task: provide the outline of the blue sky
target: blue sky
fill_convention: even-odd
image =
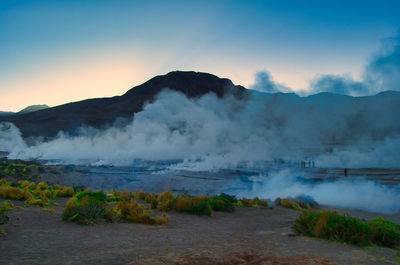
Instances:
[[[400,25],[400,1],[193,1],[38,1],[1,0],[0,5],[0,110],[16,111],[33,104],[47,104],[52,106],[86,98],[118,95],[156,75],[175,70],[191,70],[207,72],[232,79],[234,83],[248,86],[254,82],[254,74],[258,71],[267,70],[275,81],[295,91],[308,89],[314,79],[324,75],[345,75],[357,81],[363,78],[363,74],[370,61],[382,48],[382,41],[396,35]]]

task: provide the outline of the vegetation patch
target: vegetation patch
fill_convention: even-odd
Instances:
[[[23,181],[19,181],[18,184],[12,184],[4,179],[0,179],[0,196],[7,199],[25,200],[25,206],[36,205],[42,207],[50,204],[50,202],[60,197],[69,197],[73,196],[75,192],[74,192],[73,188],[68,187],[64,187],[59,185],[50,186],[43,182],[36,184],[33,182]]]
[[[368,246],[372,244],[394,248],[399,246],[400,242],[400,226],[382,218],[377,218],[368,222],[364,222],[357,218],[346,215],[339,214],[333,211],[309,212],[304,212],[297,218],[295,224],[291,227],[297,234],[302,235],[347,243],[359,246]]]
[[[73,221],[83,225],[92,224],[90,225],[111,221],[111,211],[107,208],[106,199],[106,195],[101,192],[80,192],[73,197],[67,202],[66,206],[63,211],[62,216],[63,221]]]
[[[153,214],[150,208],[143,205],[135,201],[132,194],[128,191],[118,192],[120,191],[111,191],[106,194],[101,191],[97,192],[85,191],[77,194],[68,201],[62,213],[62,219],[66,221],[73,221],[85,225],[89,224],[92,225],[100,223],[113,222],[119,219],[137,223],[152,225],[161,225],[169,222],[169,217],[163,212],[161,217],[158,217]]]
[[[298,210],[302,211],[305,210],[310,210],[311,208],[311,206],[307,203],[301,200],[295,199],[289,199],[288,198],[280,200],[280,205],[286,208]]]
[[[268,201],[266,200],[262,200],[257,197],[256,197],[252,199],[243,198],[239,200],[238,200],[237,204],[240,206],[255,207],[255,208],[264,207],[268,207],[269,205]]]
[[[5,175],[18,177],[19,178],[30,179],[34,178],[38,178],[38,176],[33,176],[32,174],[41,172],[40,171],[41,167],[38,165],[27,162],[25,162],[18,160],[8,160],[4,158],[0,159],[0,172],[4,173]]]
[[[113,209],[113,213],[117,215],[120,219],[129,221],[137,223],[152,225],[160,225],[169,223],[169,218],[167,214],[163,212],[161,217],[158,217],[152,214],[151,210],[140,204],[132,199],[127,200],[123,200],[119,201]]]
[[[9,219],[8,216],[5,215],[6,212],[11,211],[15,208],[14,204],[11,201],[7,200],[5,201],[4,201],[0,204],[0,235],[4,234],[4,231],[2,227],[1,226],[2,225],[8,222]]]
[[[166,191],[158,195],[145,192],[141,190],[133,192],[133,197],[139,199],[143,200],[150,205],[152,209],[157,209],[161,211],[168,211],[173,210],[180,213],[186,213],[198,215],[212,216],[214,211],[234,212],[235,208],[235,205],[241,206],[258,207],[268,207],[268,201],[257,198],[251,199],[245,199],[237,200],[236,197],[223,193],[218,196],[207,196],[203,195],[195,196],[180,195],[176,196],[170,191]]]

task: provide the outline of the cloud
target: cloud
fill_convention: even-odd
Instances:
[[[342,76],[338,75],[324,75],[317,78],[311,82],[308,94],[314,94],[322,92],[328,92],[356,96],[363,96],[375,94],[387,90],[400,91],[400,29],[395,37],[383,40],[380,50],[373,56],[364,71],[362,81],[355,81],[351,76],[347,75]]]
[[[374,56],[367,67],[365,72],[365,76],[366,82],[376,86],[377,90],[389,90],[400,91],[400,29],[395,37],[383,40],[381,49],[378,54]]]
[[[260,71],[256,72],[255,76],[255,80],[254,84],[250,85],[249,88],[250,89],[256,90],[262,92],[270,93],[287,92],[291,92],[291,89],[281,84],[274,82],[270,73],[269,72],[264,70],[265,71]]]
[[[314,94],[322,92],[327,92],[355,96],[361,96],[366,95],[370,93],[370,87],[364,83],[356,81],[350,76],[326,75],[324,75],[312,81],[310,85],[312,90],[308,90],[310,94]]]

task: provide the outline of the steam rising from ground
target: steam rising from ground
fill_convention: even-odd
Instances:
[[[181,93],[164,90],[153,103],[149,104],[125,126],[114,126],[105,130],[83,127],[72,136],[61,131],[56,138],[46,142],[38,140],[28,144],[23,140],[19,131],[13,124],[6,123],[0,124],[0,151],[9,151],[9,158],[50,160],[70,164],[111,165],[132,165],[137,160],[180,160],[178,164],[170,165],[169,170],[215,171],[226,168],[236,168],[244,161],[250,162],[279,160],[286,161],[312,160],[320,167],[370,167],[399,168],[400,161],[400,92],[386,92],[369,97],[354,97],[325,93],[302,97],[292,94],[275,93],[281,91],[290,93],[291,89],[274,82],[268,72],[259,72],[248,98],[240,99],[227,95],[221,100],[211,93],[197,99],[189,99]],[[255,184],[250,191],[241,191],[242,195],[269,198],[295,196],[304,194],[312,196],[320,203],[338,207],[346,207],[392,213],[400,210],[400,198],[399,187],[389,187],[362,179],[327,181],[319,183],[307,183],[298,179],[299,173],[284,171],[270,172],[269,176],[264,173],[253,179]],[[366,69],[362,81],[355,81],[349,76],[322,75],[311,84],[311,94],[324,91],[358,96],[368,95],[385,90],[399,90],[400,62],[400,32],[397,37],[386,40],[381,50],[372,59]]]
[[[306,174],[299,172],[293,172],[288,169],[278,171],[274,171],[267,175],[260,175],[253,178],[254,184],[250,191],[240,191],[238,196],[253,197],[257,196],[262,198],[266,196],[272,199],[279,198],[295,197],[305,195],[310,196],[320,204],[333,206],[333,207],[357,209],[385,213],[397,213],[400,209],[400,193],[398,188],[385,186],[373,181],[362,179],[364,178],[348,179],[343,179],[332,181],[316,182],[305,182],[298,179],[301,178],[307,178]]]
[[[240,161],[261,161],[279,159],[294,161],[308,159],[316,161],[316,166],[343,167],[398,167],[400,160],[400,117],[395,113],[400,113],[400,94],[394,92],[378,95],[374,97],[355,98],[331,94],[321,94],[303,98],[293,94],[269,94],[254,92],[249,98],[240,100],[228,95],[221,100],[211,93],[197,99],[189,99],[182,94],[165,89],[153,103],[147,105],[142,112],[136,114],[134,119],[125,126],[115,126],[105,130],[84,127],[72,136],[62,132],[54,139],[46,142],[39,141],[29,146],[23,141],[17,128],[11,124],[2,124],[0,130],[0,150],[8,151],[10,158],[56,160],[66,163],[77,164],[131,165],[136,159],[149,160],[184,160],[179,166],[195,170],[209,170],[235,167]]]
[[[147,105],[142,112],[136,114],[133,120],[124,126],[114,126],[104,130],[83,127],[72,136],[62,132],[54,139],[46,142],[38,140],[33,144],[27,144],[21,137],[19,130],[13,124],[0,124],[0,150],[10,151],[9,158],[54,160],[59,163],[101,165],[133,165],[137,159],[144,160],[179,160],[179,162],[171,165],[166,169],[173,172],[182,170],[203,171],[216,171],[226,168],[236,169],[243,166],[243,161],[247,161],[247,165],[261,161],[281,160],[286,162],[310,159],[315,161],[316,166],[327,167],[392,167],[397,168],[400,163],[400,119],[400,94],[395,92],[381,94],[373,97],[355,98],[330,94],[321,94],[303,98],[293,94],[269,94],[254,92],[248,98],[239,100],[229,95],[222,99],[217,98],[214,94],[209,94],[197,99],[189,99],[183,94],[166,90],[152,103]],[[239,195],[271,198],[304,195],[312,196],[318,203],[339,207],[346,207],[388,213],[399,212],[400,202],[399,187],[389,187],[363,179],[329,181],[309,183],[298,179],[299,173],[288,171],[272,172],[266,176],[267,169],[254,167],[251,169],[261,174],[252,180],[254,184],[251,190],[239,189]]]

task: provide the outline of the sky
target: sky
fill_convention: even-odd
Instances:
[[[340,1],[287,1],[236,1],[232,0],[208,1],[121,1],[27,0],[0,0],[0,111],[18,111],[29,105],[42,104],[53,106],[88,98],[120,95],[154,76],[177,70],[189,70],[207,72],[231,79],[234,83],[253,88],[258,80],[269,80],[284,90],[296,92],[330,90],[356,95],[360,91],[371,91],[371,81],[393,87],[393,76],[398,74],[399,56],[400,1]],[[390,70],[391,78],[382,78]]]

